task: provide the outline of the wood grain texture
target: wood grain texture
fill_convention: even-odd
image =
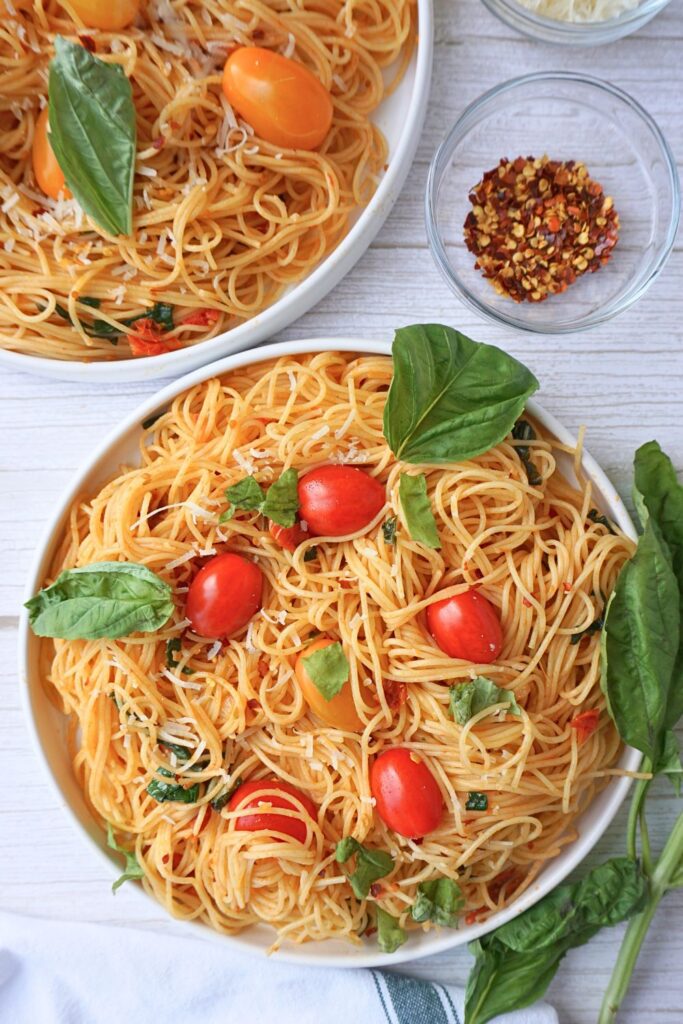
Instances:
[[[427,248],[423,223],[423,194],[428,163],[434,149],[463,106],[501,80],[526,71],[569,68],[595,74],[629,91],[658,121],[678,158],[683,157],[683,122],[680,111],[683,12],[675,2],[634,37],[597,49],[561,49],[525,40],[501,24],[476,0],[436,0],[436,48],[432,99],[418,153],[400,201],[373,246],[343,282],[319,306],[280,335],[279,339],[339,334],[388,339],[397,325],[424,320],[450,322],[478,339],[499,343],[531,366],[541,382],[540,400],[571,429],[588,424],[588,446],[628,501],[632,452],[642,442],[656,436],[683,472],[683,239],[657,282],[633,309],[606,325],[587,333],[554,338],[532,336],[487,325],[459,304],[439,276]],[[71,824],[31,749],[22,716],[14,667],[16,619],[29,562],[51,507],[93,445],[154,388],[146,384],[91,388],[3,372],[0,378],[0,530],[2,557],[0,592],[0,778],[0,906],[18,912],[170,931],[178,927],[130,885],[112,897],[107,876]],[[651,931],[620,1020],[625,1024],[673,1024],[683,1019],[683,928],[683,892],[666,899]],[[571,953],[549,993],[563,1024],[593,1024],[622,931],[618,928],[598,935],[587,947]],[[459,950],[408,965],[414,975],[463,983],[470,963],[466,950]],[[662,782],[652,800],[651,818],[655,844],[660,844],[680,806]],[[623,850],[624,816],[622,812],[599,845],[593,859]],[[501,137],[501,155],[513,143]]]

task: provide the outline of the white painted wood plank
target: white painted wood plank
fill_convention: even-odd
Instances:
[[[551,48],[517,36],[475,0],[436,0],[437,25],[433,96],[417,157],[400,200],[372,248],[334,292],[279,338],[343,334],[388,339],[397,325],[429,319],[453,323],[474,337],[500,344],[529,364],[542,382],[541,400],[571,429],[588,424],[588,446],[625,496],[629,497],[631,453],[643,441],[656,436],[683,472],[683,237],[659,281],[631,311],[597,330],[557,339],[507,331],[479,320],[449,292],[428,255],[423,223],[423,193],[429,159],[439,141],[466,104],[500,81],[527,71],[570,68],[594,74],[626,89],[655,116],[678,157],[683,153],[683,119],[680,114],[683,11],[675,2],[634,37],[597,49]],[[153,390],[153,385],[112,385],[93,389],[5,372],[0,375],[0,665],[0,893],[0,906],[33,914],[174,930],[157,907],[128,886],[112,897],[107,876],[70,824],[32,752],[20,709],[14,665],[16,616],[30,559],[49,512],[82,459],[124,415]],[[683,891],[668,896],[654,923],[621,1018],[623,1024],[674,1024],[682,1020]],[[598,935],[588,946],[570,954],[550,992],[563,1024],[593,1024],[622,930],[615,929]],[[466,951],[460,950],[409,965],[415,975],[464,983],[470,961]],[[655,845],[661,844],[679,806],[662,783],[652,800],[651,823]],[[623,813],[599,845],[595,858],[623,851]],[[509,139],[501,139],[501,154],[509,149]]]

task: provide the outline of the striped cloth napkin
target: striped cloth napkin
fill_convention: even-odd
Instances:
[[[392,970],[348,970],[302,967],[235,952],[227,945],[130,928],[54,921],[0,913],[0,1021],[10,1024],[247,1024],[463,1024],[463,989],[412,979]],[[554,1009],[539,1003],[535,1007],[496,1018],[497,1024],[559,1024]]]

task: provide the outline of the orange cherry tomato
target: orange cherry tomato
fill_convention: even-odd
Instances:
[[[320,638],[308,646],[299,655],[296,662],[295,673],[304,697],[311,710],[326,723],[341,730],[354,732],[363,731],[364,725],[357,712],[353,697],[353,693],[349,680],[344,684],[338,694],[328,701],[320,692],[306,671],[305,660],[316,651],[329,646],[336,641],[326,638]]]
[[[61,192],[65,198],[71,198],[71,193],[65,186],[65,179],[50,143],[48,130],[49,108],[45,107],[40,114],[37,121],[33,139],[32,154],[33,171],[38,185],[45,195],[57,200]]]
[[[487,664],[495,661],[501,650],[503,641],[501,625],[497,614],[490,602],[475,590],[471,589],[460,594],[428,606],[427,611],[428,628],[438,646],[449,656],[479,664]]]
[[[186,614],[190,620],[193,630],[203,637],[218,639],[228,637],[243,628],[261,607],[263,576],[261,571],[255,563],[235,553],[224,553],[214,557],[202,567],[192,581],[187,595]]]
[[[333,105],[330,95],[316,76],[301,63],[262,47],[240,47],[231,53],[225,64],[222,83],[223,92],[229,102],[245,121],[253,127],[256,134],[267,142],[285,148],[312,150],[320,146],[329,131],[333,114]]]
[[[305,812],[313,822],[317,822],[317,807],[301,790],[286,782],[277,780],[260,780],[243,783],[232,797],[228,805],[229,811],[242,810],[247,812],[254,808],[258,808],[254,813],[242,813],[235,821],[235,829],[243,831],[259,831],[283,833],[303,844],[306,840],[308,829],[297,804],[301,804]],[[293,817],[277,814],[272,808],[277,808],[298,812],[299,817]]]
[[[403,748],[392,748],[381,754],[373,763],[370,773],[370,785],[372,794],[376,801],[376,810],[382,820],[390,829],[407,838],[414,839],[421,838],[438,828],[443,817],[444,805],[440,789],[430,770],[418,754]]]
[[[101,29],[105,31],[117,31],[129,25],[137,16],[140,5],[140,0],[70,0],[70,6],[86,27]]]
[[[381,483],[362,470],[352,466],[328,465],[307,473],[299,480],[298,489],[301,519],[305,521],[311,534],[321,536],[342,536],[358,532],[368,525],[379,513],[386,501],[385,488]]]
[[[291,527],[285,527],[271,521],[269,522],[269,533],[280,547],[292,552],[304,541],[309,537],[308,532],[301,527],[300,523],[296,523]]]

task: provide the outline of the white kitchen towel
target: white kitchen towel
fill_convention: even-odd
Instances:
[[[0,1023],[5,1024],[463,1024],[463,989],[415,980],[398,973],[367,969],[349,970],[301,967],[278,961],[276,954],[268,958],[244,955],[219,944],[124,927],[62,922],[0,913]],[[559,1024],[555,1011],[545,1003],[496,1018],[496,1024]]]

